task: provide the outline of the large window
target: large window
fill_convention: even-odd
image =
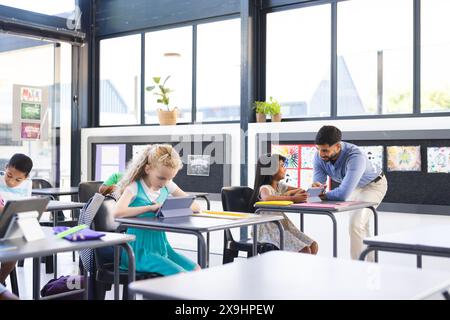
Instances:
[[[8,159],[15,153],[24,153],[32,158],[34,165],[30,177],[44,179],[55,185],[70,186],[71,159],[70,155],[71,119],[71,46],[67,44],[57,44],[16,36],[0,34],[0,170],[3,170]]]
[[[448,17],[450,10],[450,1],[446,0],[426,0],[422,2],[421,11],[422,15],[421,20],[421,83],[421,102],[422,112],[435,112],[450,111],[450,21]]]
[[[413,0],[352,0],[338,3],[337,20],[337,62],[338,72],[337,81],[338,95],[337,99],[339,116],[411,113],[413,109]]]
[[[163,80],[170,76],[165,85],[174,91],[169,94],[170,101],[169,108],[171,109],[176,107],[180,111],[178,122],[191,122],[192,116],[192,27],[185,27],[147,33],[145,37],[145,87],[153,85],[152,77],[159,77]],[[145,96],[145,123],[158,123],[157,108],[166,109],[164,105],[156,103],[157,98],[154,94],[160,91],[155,90],[151,92],[146,91]]]
[[[100,43],[100,95],[99,99],[100,105],[100,125],[125,125],[140,124],[141,118],[141,105],[140,101],[141,89],[141,34],[134,35],[102,40]]]
[[[0,0],[0,5],[8,6],[20,9],[48,15],[53,15],[66,17],[75,10],[76,0],[20,0]]]
[[[330,49],[331,37],[331,16],[330,5],[321,5],[286,11],[271,13],[267,15],[267,31],[266,98],[272,97],[278,100],[282,106],[282,113],[284,118],[303,117],[317,117],[330,115],[330,70],[331,53]]]
[[[197,109],[196,119],[200,122],[205,121],[228,121],[240,119],[240,19],[233,19],[224,21],[202,24],[198,25],[197,32],[197,81],[196,85]]]

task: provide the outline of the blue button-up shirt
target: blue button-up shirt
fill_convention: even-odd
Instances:
[[[325,183],[328,175],[333,181],[340,183],[339,187],[327,192],[326,196],[328,200],[339,201],[343,201],[347,200],[353,191],[358,187],[364,187],[376,178],[379,174],[367,157],[357,146],[346,142],[341,142],[341,151],[337,159],[334,164],[330,161],[325,161],[321,159],[318,151],[315,155],[314,160],[314,172],[313,177],[315,182]]]

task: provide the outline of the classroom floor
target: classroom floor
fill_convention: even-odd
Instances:
[[[414,228],[435,225],[450,225],[450,217],[444,216],[391,213],[386,212],[379,212],[379,227],[380,233],[391,233]],[[328,217],[312,216],[305,216],[305,232],[319,243],[319,256],[332,256],[331,222]],[[189,235],[168,234],[169,242],[181,253],[195,261],[197,256],[196,247],[196,239]],[[337,216],[338,228],[338,258],[350,259],[349,248],[348,225],[349,218],[347,213]],[[32,259],[27,259],[23,268],[17,268],[20,294],[22,299],[32,299]],[[383,252],[379,254],[381,264],[391,264],[415,268],[416,256]],[[212,267],[222,264],[223,232],[213,232],[211,236],[211,250],[210,263]],[[65,275],[76,274],[78,269],[78,258],[72,263],[72,253],[58,254],[58,275]],[[423,269],[450,270],[450,259],[429,257],[423,257]],[[45,267],[42,263],[41,274],[41,282],[42,286],[52,278],[53,274],[45,274]],[[212,210],[221,210],[220,202],[212,201]],[[299,222],[298,216],[294,214],[289,216],[298,227]],[[113,299],[113,291],[109,291],[105,299]],[[238,238],[239,230],[231,230],[237,240]],[[433,298],[440,298],[439,295]]]

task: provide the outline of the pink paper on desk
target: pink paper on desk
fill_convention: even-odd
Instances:
[[[340,202],[312,202],[292,204],[291,206],[306,207],[310,207],[329,208],[333,208],[344,207],[361,203],[362,202],[356,201],[344,201]]]

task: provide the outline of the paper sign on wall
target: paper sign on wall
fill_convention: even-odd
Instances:
[[[48,139],[48,89],[43,87],[30,86],[24,85],[13,85],[13,117],[12,136],[14,141],[31,141],[38,140],[43,141]]]

